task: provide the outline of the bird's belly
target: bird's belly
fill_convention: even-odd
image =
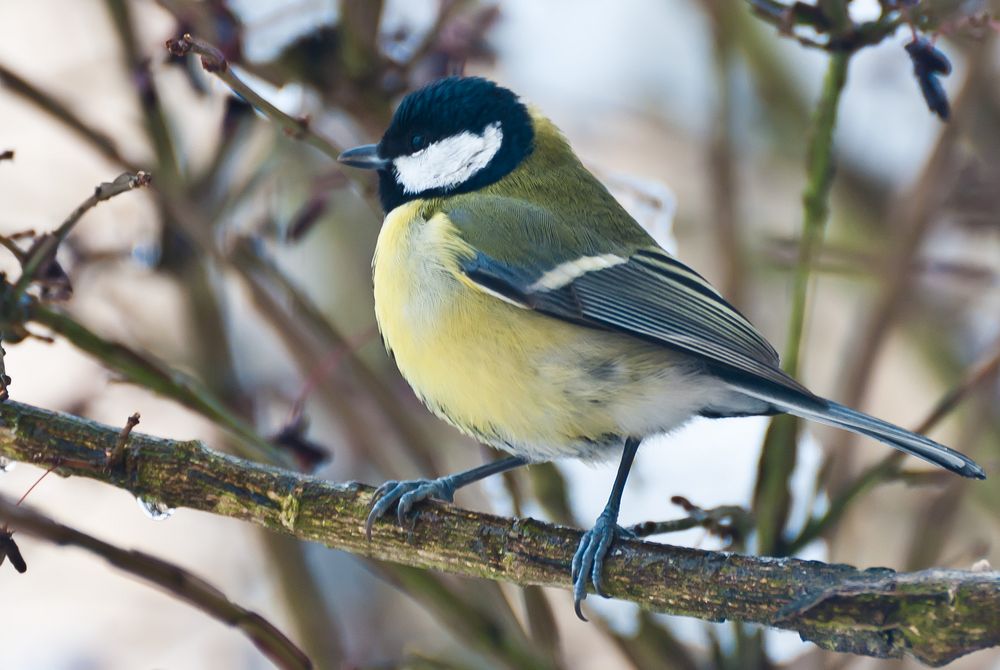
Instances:
[[[466,433],[502,449],[537,460],[566,456],[594,459],[612,456],[627,435],[640,437],[672,429],[709,404],[719,384],[699,372],[695,362],[672,352],[621,335],[581,327],[511,305],[464,283],[452,271],[439,263],[440,255],[427,252],[431,239],[412,239],[388,246],[384,227],[374,265],[376,315],[383,338],[407,382],[433,412]]]

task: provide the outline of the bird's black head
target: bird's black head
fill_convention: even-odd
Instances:
[[[534,132],[528,110],[514,93],[485,79],[474,77],[449,77],[435,82],[406,96],[396,111],[390,125],[378,145],[369,145],[345,152],[339,159],[346,165],[379,170],[381,202],[386,212],[410,200],[473,191],[495,182],[513,170],[532,151]]]

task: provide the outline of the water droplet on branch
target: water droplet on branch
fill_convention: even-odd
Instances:
[[[161,521],[167,519],[174,513],[175,509],[162,502],[148,499],[137,495],[136,500],[139,506],[148,517],[155,521]]]

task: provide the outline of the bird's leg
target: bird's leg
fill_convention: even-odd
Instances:
[[[626,440],[621,460],[612,490],[605,508],[591,529],[584,534],[572,561],[572,575],[575,611],[579,618],[586,621],[581,610],[581,603],[585,598],[588,581],[592,583],[597,593],[603,596],[603,570],[604,560],[615,540],[620,537],[634,537],[633,533],[621,527],[617,523],[622,495],[636,453],[641,440],[631,437]]]
[[[396,505],[398,522],[402,527],[415,504],[430,497],[452,503],[455,490],[490,476],[527,464],[528,459],[518,456],[511,456],[458,473],[430,480],[424,479],[398,481],[390,480],[381,485],[373,494],[370,509],[365,526],[366,533],[370,541],[373,523],[386,514],[392,507]]]

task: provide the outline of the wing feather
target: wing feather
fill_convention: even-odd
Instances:
[[[480,253],[462,267],[470,281],[521,306],[581,325],[620,332],[694,355],[704,360],[714,372],[724,377],[735,376],[771,382],[791,391],[813,395],[780,370],[778,353],[749,322],[699,275],[659,248],[646,248],[633,254],[623,263],[581,274],[562,286],[546,289],[532,289],[536,275],[513,269]]]
[[[778,387],[800,398],[819,399],[781,370],[777,352],[746,318],[720,295],[702,276],[658,246],[609,196],[606,208],[580,207],[571,202],[562,214],[519,199],[496,196],[451,198],[443,209],[472,254],[458,259],[459,269],[470,283],[499,299],[558,318],[589,327],[620,332],[700,357],[715,374],[746,386]],[[588,223],[594,217],[601,217],[603,225]],[[610,239],[601,235],[610,227]]]

